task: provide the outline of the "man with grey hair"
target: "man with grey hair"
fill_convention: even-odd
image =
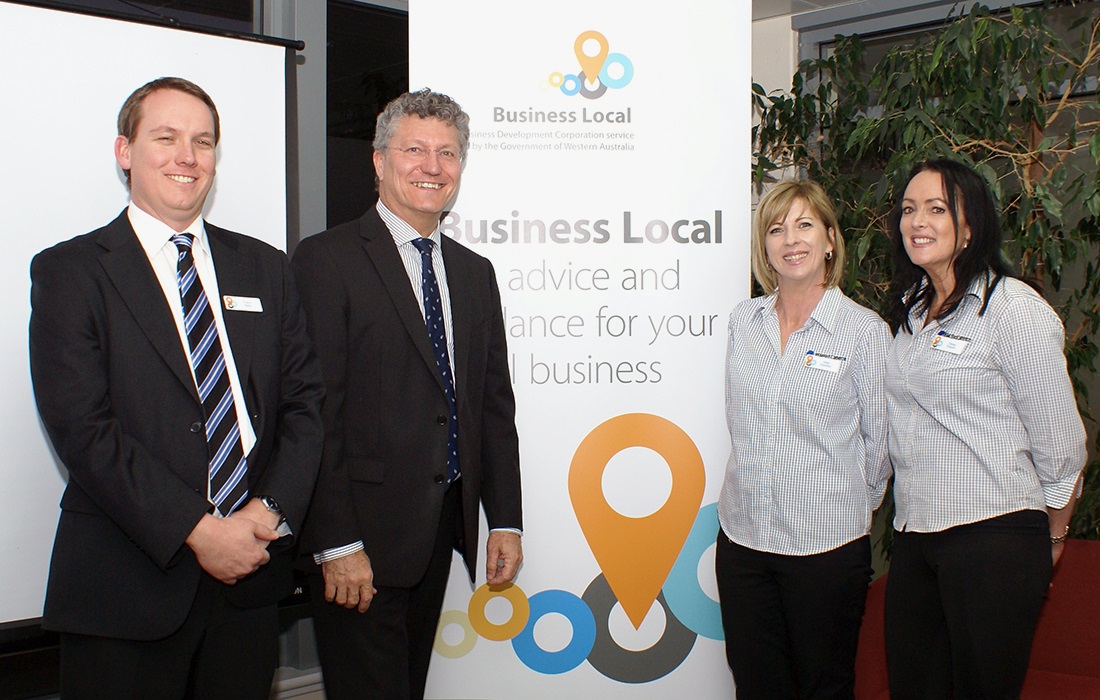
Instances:
[[[322,367],[328,397],[323,412],[326,437],[321,473],[303,536],[319,570],[311,579],[314,616],[327,698],[422,698],[454,548],[461,553],[473,582],[479,536],[479,506],[483,505],[489,526],[486,573],[489,585],[510,582],[522,561],[520,481],[514,399],[508,369],[505,332],[496,277],[489,261],[440,233],[440,219],[458,189],[469,137],[469,118],[451,98],[425,89],[398,97],[378,116],[373,158],[379,193],[379,203],[361,218],[301,241],[292,263]]]

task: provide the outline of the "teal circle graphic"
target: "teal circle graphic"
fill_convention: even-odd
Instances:
[[[631,82],[634,75],[634,68],[632,62],[624,55],[620,53],[611,53],[607,57],[603,66],[598,76],[601,84],[611,89],[619,89],[624,87]],[[608,67],[612,65],[620,65],[623,70],[623,74],[620,78],[616,79],[611,78],[608,73]]]
[[[704,554],[716,540],[718,528],[717,503],[712,503],[700,509],[683,547],[662,589],[668,605],[678,620],[698,635],[713,640],[724,640],[719,603],[710,598],[701,588],[698,577],[698,564]]]

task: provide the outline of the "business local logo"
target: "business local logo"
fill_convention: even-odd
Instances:
[[[442,613],[433,649],[449,659],[469,654],[479,637],[494,641],[510,641],[517,657],[531,670],[548,675],[567,673],[586,661],[602,675],[623,683],[648,683],[670,674],[688,657],[698,637],[723,641],[719,604],[701,588],[699,566],[714,544],[718,533],[717,503],[700,506],[705,484],[704,464],[697,447],[683,429],[659,415],[636,413],[615,416],[594,428],[580,443],[571,462],[568,479],[569,494],[578,521],[601,571],[581,595],[556,588],[529,594],[515,584],[477,588],[465,610],[447,610]],[[661,508],[646,517],[630,517],[620,514],[605,499],[602,482],[605,469],[614,455],[631,447],[647,447],[665,459],[673,478],[670,493]],[[621,647],[610,630],[610,618],[618,605],[637,631],[655,607],[662,608],[653,618],[664,620],[660,638],[648,648],[637,650]],[[539,620],[552,613],[565,617],[571,628],[571,637],[562,649],[544,649],[536,638],[535,628]],[[497,596],[507,600],[512,611],[507,621],[489,621],[485,608]],[[445,630],[453,625],[462,629],[461,639],[452,644],[445,639]]]
[[[634,74],[634,68],[631,60],[621,53],[609,53],[609,42],[600,32],[590,30],[582,33],[575,40],[574,49],[581,70],[577,74],[557,72],[551,73],[548,79],[551,86],[559,88],[564,95],[571,96],[579,94],[588,99],[598,99],[609,89],[621,89],[632,81]]]

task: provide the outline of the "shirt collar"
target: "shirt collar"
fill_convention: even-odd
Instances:
[[[171,237],[177,234],[175,230],[146,212],[131,202],[127,210],[128,218],[137,237],[147,256],[151,259],[163,249],[165,245],[171,245]],[[193,249],[197,248],[204,253],[209,253],[208,242],[202,217],[197,217],[182,233],[190,233],[194,238],[195,243]]]
[[[825,290],[824,294],[810,315],[808,321],[812,320],[832,335],[837,325],[841,301],[843,294],[838,287],[830,287]],[[761,318],[777,314],[775,307],[779,294],[774,293],[767,296],[760,305],[758,312]]]
[[[386,207],[380,198],[376,205],[377,212],[387,227],[397,246],[410,245],[412,241],[422,237],[418,231]],[[440,245],[440,232],[438,226],[428,238],[438,246]]]
[[[810,316],[810,317],[832,335],[837,327],[841,301],[843,294],[838,287],[828,287]]]
[[[965,294],[976,298],[980,301],[984,299],[991,283],[991,274],[990,270],[986,270],[985,272],[976,276],[971,282]]]
[[[763,297],[757,309],[757,313],[761,318],[776,314],[775,307],[778,298],[776,292]]]
[[[934,323],[945,323],[955,316],[967,302],[967,297],[974,297],[980,304],[984,300],[992,281],[992,271],[988,269],[974,277],[954,311],[948,316]],[[919,313],[915,305],[910,311],[909,315],[911,322],[918,322],[922,327],[926,314]],[[922,292],[930,283],[926,277],[914,293],[915,294]],[[906,299],[910,298],[907,292]]]

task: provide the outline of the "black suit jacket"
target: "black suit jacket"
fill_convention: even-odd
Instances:
[[[38,410],[60,459],[69,472],[52,558],[44,612],[44,627],[67,632],[131,639],[157,639],[180,627],[194,599],[202,571],[185,539],[210,506],[205,497],[208,461],[201,403],[166,298],[124,211],[110,225],[40,252],[32,261],[31,370]],[[323,387],[285,255],[262,242],[206,224],[206,228],[221,293],[261,299],[262,313],[224,311],[225,323],[257,441],[249,456],[249,493],[271,495],[280,503],[294,532],[299,532],[319,465],[323,434],[320,417]],[[244,607],[270,604],[289,592],[292,562],[287,541],[271,544],[272,561],[252,576],[227,589],[231,602]]]
[[[362,540],[371,559],[376,585],[410,587],[422,578],[434,547],[444,493],[449,408],[417,299],[390,233],[374,208],[359,219],[301,241],[291,261],[326,383],[325,448],[318,485],[304,531],[304,548],[316,552]],[[478,548],[479,502],[484,506],[489,526],[522,528],[521,497],[514,399],[508,369],[505,332],[495,274],[489,261],[444,236],[442,250],[451,299],[463,514],[462,551],[472,580]]]

